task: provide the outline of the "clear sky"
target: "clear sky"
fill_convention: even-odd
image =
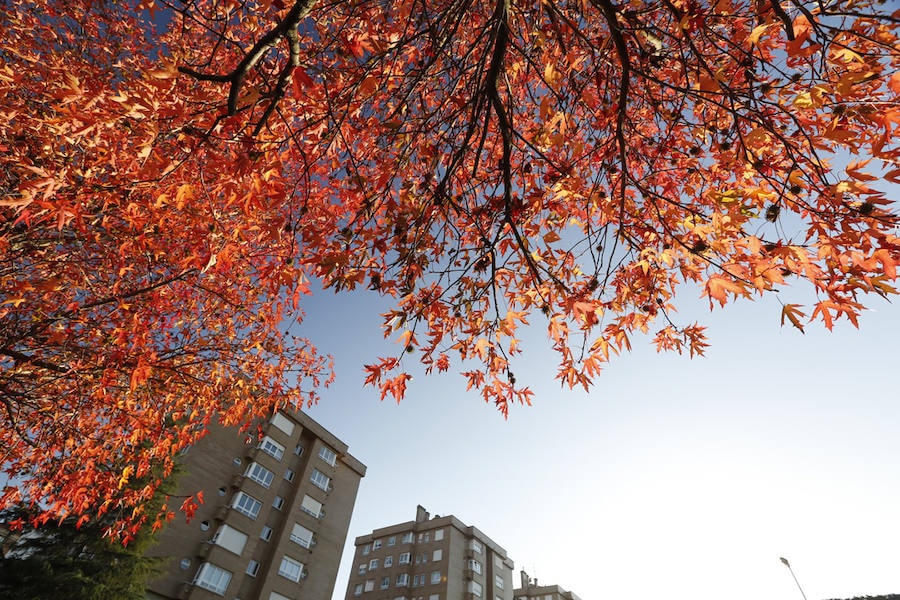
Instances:
[[[561,388],[553,378],[557,364],[538,326],[513,369],[519,379],[537,392],[534,407],[514,407],[507,421],[466,387],[458,375],[415,376],[403,403],[379,402],[377,390],[363,387],[362,362],[394,350],[378,330],[379,303],[372,297],[335,297],[327,292],[314,300],[302,330],[335,356],[338,381],[308,413],[350,445],[350,452],[369,467],[362,481],[334,597],[343,599],[351,566],[353,538],[380,527],[414,519],[417,503],[437,515],[453,514],[480,529],[506,549],[516,566],[546,584],[557,584],[588,600],[803,600],[780,555],[788,558],[809,600],[900,592],[900,394],[898,390],[900,309],[875,297],[858,330],[843,321],[830,333],[820,326],[809,326],[805,335],[781,324],[778,301],[744,302],[710,313],[706,299],[689,302],[683,320],[695,316],[707,323],[712,344],[705,359],[658,353],[640,341],[633,352],[614,361],[589,394]]]

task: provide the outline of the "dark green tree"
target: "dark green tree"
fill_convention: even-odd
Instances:
[[[159,559],[144,557],[145,551],[153,539],[149,531],[141,531],[129,545],[125,546],[103,535],[109,524],[101,520],[90,520],[78,527],[74,517],[36,527],[30,523],[32,515],[24,508],[13,508],[0,513],[6,537],[0,562],[0,597],[9,600],[43,600],[64,596],[69,600],[143,600],[146,584],[157,570]],[[21,529],[9,531],[10,523],[23,524]]]

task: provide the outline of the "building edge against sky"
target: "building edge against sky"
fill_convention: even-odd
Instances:
[[[520,573],[520,587],[514,590],[514,600],[581,600],[577,595],[570,591],[569,592],[557,585],[539,585],[537,578],[533,579],[523,570]]]
[[[262,438],[239,433],[236,428],[216,427],[184,456],[184,473],[179,481],[179,494],[192,494],[202,489],[205,500],[189,523],[178,519],[163,529],[149,555],[170,558],[161,576],[149,583],[148,600],[192,599],[291,600],[302,598],[331,599],[360,482],[367,467],[348,453],[348,446],[307,415],[285,410],[261,425]]]
[[[478,529],[467,525],[454,516],[431,516],[422,506],[418,506],[415,520],[381,528],[355,539],[355,552],[353,566],[347,585],[346,600],[513,600],[512,561],[502,547]]]

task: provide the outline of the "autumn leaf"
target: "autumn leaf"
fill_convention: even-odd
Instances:
[[[115,534],[127,540],[143,518],[159,525],[173,515],[141,513],[165,471],[214,424],[258,423],[279,406],[308,406],[333,379],[332,360],[295,332],[316,279],[334,293],[370,294],[389,304],[381,324],[391,355],[365,361],[364,382],[373,395],[400,401],[416,368],[431,374],[458,371],[470,395],[506,414],[537,400],[526,385],[534,375],[518,361],[542,340],[521,330],[544,327],[562,384],[590,389],[637,343],[700,357],[708,345],[702,323],[683,324],[675,308],[699,286],[712,306],[795,291],[813,296],[809,319],[795,303],[782,306],[781,324],[859,322],[869,294],[895,296],[900,247],[891,184],[898,184],[898,22],[887,6],[862,0],[840,15],[803,0],[783,17],[768,3],[657,3],[634,0],[625,11],[607,1],[555,3],[550,11],[518,3],[430,3],[419,6],[385,1],[229,3],[227,27],[215,2],[110,3],[40,0],[3,5],[0,76],[0,250],[7,266],[0,274],[0,387],[9,403],[0,432],[4,473],[21,482],[16,495],[4,494],[0,507],[21,501],[40,508],[45,518],[118,509],[122,521]]]

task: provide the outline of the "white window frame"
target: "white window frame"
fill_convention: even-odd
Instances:
[[[441,573],[438,569],[437,571],[432,571],[431,576],[430,583],[433,584],[439,584],[441,580]]]
[[[295,472],[291,469],[287,469],[284,474],[283,479],[289,482],[293,482],[293,481],[295,477]]]
[[[483,545],[478,541],[474,539],[470,539],[468,548],[479,554],[483,553]]]
[[[412,531],[405,533],[402,538],[401,543],[412,543],[414,538],[414,535]]]
[[[256,519],[262,507],[262,502],[250,495],[242,491],[236,494],[232,503],[232,508],[238,512],[252,519]],[[249,507],[244,505],[249,504]]]
[[[433,551],[433,555],[432,560],[433,562],[437,562],[442,560],[442,549],[437,549]]]
[[[358,567],[357,571],[358,575],[362,575],[366,573],[367,571],[367,564],[365,563],[361,563]]]
[[[284,555],[278,569],[278,574],[283,577],[294,582],[298,582],[303,578],[304,564],[291,558],[286,555]]]
[[[495,586],[499,589],[504,589],[504,583],[503,576],[500,574],[496,574],[495,577]]]
[[[263,526],[263,527],[260,533],[260,539],[266,541],[270,541],[273,534],[273,529],[268,526]]]
[[[268,436],[264,436],[260,442],[258,448],[265,452],[277,460],[281,460],[284,454],[285,447]]]
[[[467,591],[477,597],[482,597],[483,589],[482,585],[478,582],[470,580],[467,585]]]
[[[217,545],[234,554],[240,556],[246,544],[248,535],[228,525],[223,523],[216,531],[210,542]]]
[[[367,544],[363,547],[362,551],[362,555],[366,556],[370,554],[371,552],[371,544]]]
[[[444,530],[442,529],[438,529],[433,532],[435,533],[434,538],[435,541],[439,541],[443,540],[444,534]]]
[[[365,593],[366,592],[370,592],[374,590],[375,586],[375,580],[373,579],[368,579],[370,580],[366,580],[364,588]]]
[[[206,589],[223,597],[232,577],[232,573],[218,566],[208,562],[203,562],[198,570],[192,582],[196,586]]]
[[[356,584],[354,588],[354,596],[360,596],[362,593],[363,589],[363,585],[361,582],[360,584]]]
[[[373,543],[373,548],[374,550],[381,549],[382,547],[382,541],[380,540],[375,540]]]
[[[381,589],[388,589],[390,586],[390,576],[384,576],[381,581],[380,588]]]
[[[406,573],[402,573],[397,575],[395,582],[395,587],[409,587],[409,575]]]
[[[396,544],[396,536],[390,536],[388,539],[388,546],[395,546]]]
[[[294,523],[289,539],[293,542],[307,549],[311,549],[314,544],[314,532],[311,530],[298,523]]]
[[[368,567],[370,571],[373,570],[377,569],[379,565],[379,560],[378,558],[374,558],[369,561],[369,563]]]
[[[468,559],[466,563],[466,568],[470,569],[477,574],[482,574],[482,565],[479,561],[472,559]]]
[[[308,495],[305,494],[300,506],[301,510],[317,519],[321,518],[323,514],[323,507],[322,503]],[[318,512],[314,512],[309,504],[314,503],[319,506]]]
[[[331,449],[326,446],[321,446],[318,455],[319,458],[331,466],[335,466],[337,461],[337,454]]]
[[[331,483],[331,478],[327,476],[323,473],[317,469],[313,469],[313,471],[310,477],[310,481],[315,485],[324,491],[329,491]]]
[[[384,562],[384,568],[392,567],[393,565],[393,555],[389,555],[385,557]]]
[[[289,436],[294,432],[294,422],[292,421],[286,416],[280,412],[276,412],[273,416],[270,421],[271,424]]]
[[[274,473],[256,462],[252,462],[248,467],[245,473],[245,476],[265,488],[268,489],[274,479]]]
[[[272,506],[277,510],[281,510],[283,507],[285,503],[285,499],[283,497],[279,496],[275,496],[273,500]]]
[[[411,560],[411,554],[410,552],[406,552],[399,555],[398,564],[402,565],[406,564],[410,564]]]
[[[250,560],[245,571],[246,574],[251,577],[256,577],[259,571],[260,563],[254,560]]]

